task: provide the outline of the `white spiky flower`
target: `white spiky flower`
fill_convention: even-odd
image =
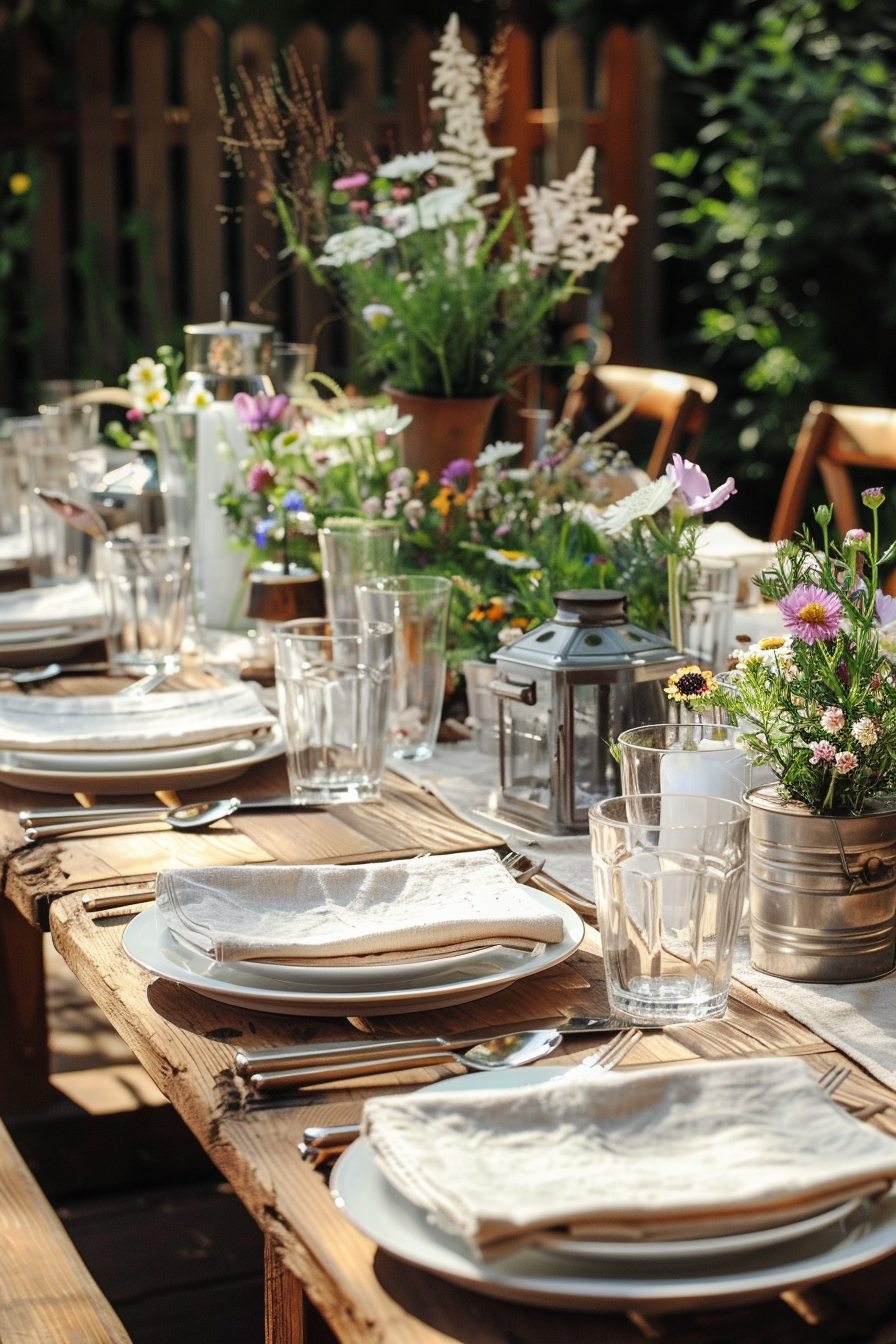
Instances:
[[[529,185],[521,201],[529,217],[531,238],[528,255],[536,265],[548,267],[556,265],[576,275],[585,275],[602,263],[612,261],[621,249],[628,230],[638,220],[620,205],[610,214],[598,210],[602,199],[593,195],[595,150],[591,146],[584,151],[576,168],[562,180],[555,180],[540,188]]]
[[[434,151],[424,151],[417,153],[399,155],[380,165],[377,171],[377,176],[389,179],[397,179],[410,182],[431,171],[437,166],[438,157]]]
[[[395,246],[395,238],[393,234],[385,230],[366,225],[362,225],[331,235],[324,245],[322,254],[318,260],[318,265],[338,267],[370,259],[379,252]]]
[[[514,147],[493,147],[486,134],[481,94],[482,76],[477,58],[461,42],[459,21],[456,13],[450,16],[440,40],[439,47],[431,54],[435,68],[430,109],[446,114],[441,136],[436,173],[457,185],[467,188],[470,196],[478,195],[477,189],[493,181],[496,162],[513,154]]]

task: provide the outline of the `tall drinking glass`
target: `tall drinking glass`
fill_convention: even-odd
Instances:
[[[357,587],[357,601],[361,619],[389,624],[394,627],[393,667],[388,732],[392,755],[404,759],[425,759],[432,755],[439,727],[445,684],[447,627],[452,588],[452,581],[442,577],[402,575],[377,579]]]
[[[281,719],[286,735],[288,771],[292,796],[310,803],[324,804],[360,801],[379,797],[387,740],[387,722],[391,677],[393,631],[390,624],[308,618],[281,625],[275,631],[276,680]]]
[[[396,568],[400,531],[390,523],[370,524],[349,520],[343,526],[335,519],[318,530],[327,612],[331,620],[356,620],[359,616],[356,593],[356,587],[372,579],[393,574]]]
[[[91,554],[90,538],[73,528],[35,495],[35,489],[49,489],[84,502],[102,478],[106,464],[105,448],[91,442],[96,408],[49,407],[39,416],[13,419],[11,432],[27,506],[32,569],[37,578],[59,580],[76,578],[86,572]]]
[[[749,756],[744,747],[741,734],[735,726],[699,722],[684,724],[655,724],[625,731],[618,738],[622,792],[628,794],[700,795],[720,798],[739,803],[752,782]],[[670,801],[666,805],[666,813],[687,819],[687,804],[675,804]]]
[[[108,631],[107,638],[112,663],[129,667],[168,667],[174,670],[179,666],[179,653],[185,626],[190,568],[190,543],[187,537],[171,538],[164,535],[146,535],[136,541],[114,536],[97,548],[96,576],[104,606]]]
[[[664,796],[655,794],[611,798],[593,806],[589,811],[595,893],[610,1007],[636,1021],[657,1024],[694,1021],[723,1014],[727,1003],[735,944],[744,896],[748,814],[744,805],[716,797],[688,797],[688,824],[671,824],[664,811]]]

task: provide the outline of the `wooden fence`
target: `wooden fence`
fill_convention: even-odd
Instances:
[[[46,335],[40,370],[42,377],[69,376],[78,364],[110,376],[121,370],[122,313],[148,348],[182,322],[215,319],[222,288],[235,295],[235,316],[273,318],[288,337],[306,340],[327,309],[325,296],[300,274],[269,289],[283,263],[276,260],[280,241],[259,200],[250,162],[242,181],[227,180],[220,144],[221,127],[215,83],[243,65],[250,74],[266,74],[278,53],[271,33],[250,22],[225,39],[215,21],[201,17],[176,41],[150,21],[132,28],[125,47],[98,21],[80,27],[74,51],[74,110],[55,104],[56,73],[35,29],[25,26],[17,35],[20,114],[0,123],[0,142],[35,145],[41,162],[42,194],[31,251],[31,278],[44,314]],[[593,89],[582,44],[573,30],[560,26],[538,44],[520,27],[509,32],[507,92],[493,140],[517,147],[508,171],[517,189],[570,171],[587,143],[599,147],[602,196],[610,208],[622,201],[642,220],[613,268],[608,303],[615,361],[650,363],[655,357],[654,184],[648,159],[655,148],[659,63],[653,33],[614,27],[602,41]],[[433,35],[409,24],[395,49],[384,53],[382,39],[360,21],[335,39],[311,22],[300,27],[289,41],[307,70],[317,69],[350,151],[363,153],[366,144],[409,151],[420,147],[431,83]],[[394,88],[382,89],[383,55],[393,55]]]

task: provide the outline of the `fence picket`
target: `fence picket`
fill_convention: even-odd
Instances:
[[[363,160],[367,158],[367,146],[376,142],[376,108],[380,85],[380,39],[369,25],[358,21],[344,33],[342,45],[347,71],[344,99],[343,134],[347,151],[352,158]]]
[[[504,170],[518,196],[522,194],[528,184],[535,181],[533,154],[539,139],[529,115],[534,103],[534,41],[523,28],[515,26],[508,31],[505,52],[506,68],[505,81],[506,87],[499,118],[493,129],[492,138],[494,143],[501,146],[514,145],[517,151],[512,158],[504,161]]]
[[[118,223],[116,206],[114,93],[111,33],[98,21],[88,21],[76,32],[75,57],[80,212],[84,241],[93,246],[97,263],[102,269],[93,282],[110,292],[103,294],[85,294],[85,328],[88,360],[98,359],[107,375],[116,369],[119,357],[117,332],[114,324],[102,319],[103,306],[117,306],[117,275]]]
[[[330,362],[332,355],[331,329],[320,325],[332,308],[327,291],[315,284],[304,268],[297,268],[290,274],[289,287],[294,340],[304,343],[317,342],[326,361]],[[296,55],[309,80],[318,80],[326,96],[328,87],[329,41],[323,29],[311,21],[300,26],[290,39],[289,47]]]
[[[135,196],[138,210],[149,222],[152,232],[148,245],[138,246],[138,262],[140,269],[140,325],[142,338],[154,345],[169,334],[172,311],[172,283],[170,174],[168,148],[168,132],[165,115],[168,81],[166,35],[157,24],[140,23],[133,31],[131,41],[131,68],[133,107],[133,141]]]
[[[397,129],[397,147],[404,153],[416,152],[423,148],[428,136],[430,120],[428,102],[431,95],[433,67],[431,56],[433,44],[429,35],[420,24],[415,22],[407,28],[398,56],[396,75]]]
[[[575,167],[588,141],[585,65],[580,36],[571,27],[560,26],[545,37],[543,44],[543,75],[545,156],[544,173],[546,179],[562,178]]]
[[[605,109],[607,123],[613,127],[613,134],[606,137],[604,146],[602,194],[609,209],[621,203],[637,214],[638,190],[638,157],[633,148],[637,145],[638,91],[638,63],[637,40],[629,30],[617,25],[606,36],[601,47],[598,78],[598,94]],[[629,364],[637,363],[637,304],[622,301],[625,295],[638,293],[638,248],[634,236],[616,259],[610,269],[607,296],[607,304],[613,315],[611,334],[613,345],[612,356],[614,363]]]
[[[276,281],[281,269],[276,257],[281,241],[267,208],[269,204],[257,152],[248,149],[244,154],[244,169],[240,248],[242,271],[242,289],[244,313],[238,314],[254,321],[279,322],[281,295]],[[246,24],[233,34],[230,47],[232,64],[236,69],[243,68],[253,80],[269,78],[276,53],[272,34],[258,24]]]
[[[224,269],[224,216],[221,210],[223,194],[221,176],[220,118],[214,80],[221,75],[222,31],[212,18],[199,18],[187,29],[183,39],[183,84],[188,117],[186,128],[187,172],[189,321],[194,322],[210,321],[218,316]]]

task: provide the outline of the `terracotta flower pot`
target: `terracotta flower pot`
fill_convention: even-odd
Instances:
[[[474,461],[480,453],[491,416],[500,399],[498,395],[481,398],[440,398],[407,393],[386,384],[383,389],[392,399],[402,415],[409,414],[414,418],[403,433],[405,465],[415,471],[426,470],[434,480],[454,460],[464,457]]]

